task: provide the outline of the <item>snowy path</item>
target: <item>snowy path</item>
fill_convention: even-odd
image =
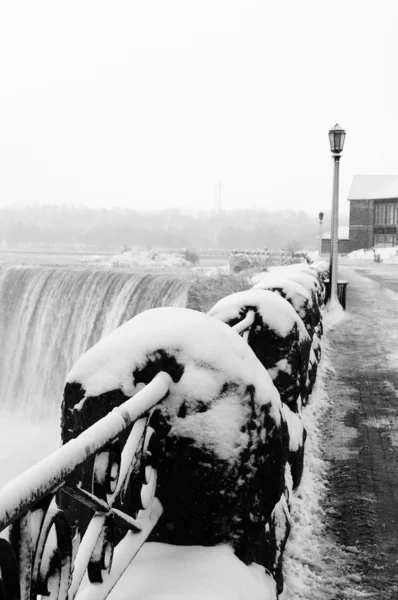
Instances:
[[[338,543],[330,524],[331,517],[326,507],[329,488],[329,466],[325,458],[325,447],[328,443],[329,431],[325,424],[330,410],[331,400],[328,394],[327,385],[333,373],[334,351],[329,342],[333,328],[344,329],[346,314],[342,311],[332,314],[325,314],[324,319],[325,334],[322,340],[322,357],[318,370],[317,381],[309,402],[303,413],[303,420],[308,434],[306,445],[303,479],[295,494],[292,513],[293,520],[291,533],[285,550],[284,559],[285,588],[280,600],[340,600],[362,597],[356,581],[355,567],[347,564],[347,554]]]
[[[370,271],[341,269],[341,273],[349,282],[347,298],[347,319],[331,334],[332,357],[335,373],[330,382],[329,394],[333,400],[333,408],[329,415],[327,427],[329,438],[325,444],[326,455],[331,465],[331,487],[329,501],[329,514],[334,515],[333,527],[338,541],[349,548],[350,562],[363,591],[369,593],[373,599],[390,600],[398,595],[398,342],[398,296],[390,282],[397,278],[393,270],[388,277],[370,267]],[[363,274],[370,275],[372,279],[365,278]]]

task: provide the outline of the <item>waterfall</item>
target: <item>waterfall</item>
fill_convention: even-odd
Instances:
[[[20,413],[31,421],[50,419],[57,415],[60,406],[65,376],[78,358],[101,338],[143,310],[159,306],[185,306],[187,300],[188,280],[172,275],[143,275],[120,271],[73,267],[0,266],[0,337],[2,349],[0,364],[0,394],[1,410],[10,413]]]

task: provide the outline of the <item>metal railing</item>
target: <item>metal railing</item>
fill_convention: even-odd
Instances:
[[[171,379],[167,373],[161,372],[142,390],[69,442],[4,486],[0,491],[0,531],[8,530],[8,539],[0,539],[0,600],[32,600],[43,595],[59,600],[100,600],[107,597],[146,540],[162,514],[162,507],[155,495],[157,475],[151,461],[155,433],[149,422],[150,410],[168,395]],[[59,492],[67,494],[93,511],[93,515],[83,536],[73,533],[64,511],[59,508],[54,495]],[[95,457],[91,491],[68,483],[68,477],[91,457]],[[122,506],[128,485],[136,497],[137,514],[133,516],[114,506]],[[113,535],[115,527],[122,528],[126,534],[116,546]],[[117,442],[119,435],[130,431],[123,450]]]

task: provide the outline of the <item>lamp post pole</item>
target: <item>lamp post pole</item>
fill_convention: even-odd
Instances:
[[[333,191],[332,204],[331,231],[330,266],[330,288],[329,307],[337,306],[338,302],[338,216],[339,194],[339,173],[340,155],[343,149],[346,132],[337,124],[329,131],[329,136],[332,154],[334,161]]]
[[[331,235],[330,262],[330,305],[335,305],[338,301],[337,285],[338,283],[338,216],[339,190],[339,165],[340,155],[333,155],[334,163],[333,189],[332,204]]]
[[[319,253],[320,257],[322,253],[322,226],[323,222],[324,214],[325,213],[321,212],[319,214]]]

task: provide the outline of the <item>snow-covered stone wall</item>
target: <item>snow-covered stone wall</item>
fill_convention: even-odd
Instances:
[[[62,408],[62,441],[67,442],[111,410],[133,396],[160,371],[168,372],[173,381],[168,395],[152,412],[150,422],[159,440],[153,452],[153,462],[158,472],[158,497],[165,511],[153,534],[152,540],[178,545],[201,546],[229,545],[241,561],[248,565],[255,563],[268,570],[276,581],[279,593],[283,588],[282,566],[284,548],[291,527],[290,510],[293,495],[300,484],[303,466],[306,433],[301,419],[303,408],[309,401],[319,359],[322,330],[323,277],[328,265],[318,261],[269,269],[259,277],[251,290],[230,295],[220,301],[206,314],[183,308],[159,308],[146,311],[138,315],[99,342],[76,363],[67,377]],[[65,508],[83,531],[86,519],[71,501],[65,502]],[[75,481],[89,487],[91,472],[75,473]],[[127,493],[124,509],[134,515],[137,509]]]

